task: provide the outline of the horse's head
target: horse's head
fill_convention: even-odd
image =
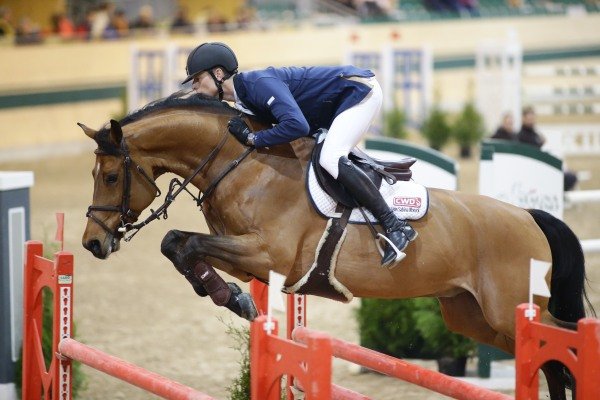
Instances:
[[[97,258],[105,259],[113,252],[118,251],[120,241],[129,226],[137,220],[141,212],[152,203],[157,194],[158,189],[154,183],[151,169],[140,156],[136,156],[137,151],[124,136],[119,122],[111,120],[110,126],[97,131],[80,124],[86,135],[94,140],[97,144],[95,165],[92,172],[94,183],[93,201],[87,212],[88,221],[82,240],[82,245]]]

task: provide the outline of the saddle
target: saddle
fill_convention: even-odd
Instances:
[[[399,161],[385,161],[376,159],[368,155],[355,147],[349,155],[348,158],[370,178],[377,188],[380,188],[383,178],[388,184],[392,185],[398,181],[409,181],[412,176],[411,166],[416,162],[416,158],[407,157]],[[321,128],[316,135],[316,143],[311,156],[311,160],[317,181],[324,191],[328,194],[338,203],[351,209],[357,206],[356,202],[343,186],[325,170],[319,165],[319,160],[327,130]]]

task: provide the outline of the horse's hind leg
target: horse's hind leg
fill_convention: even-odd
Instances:
[[[555,361],[548,361],[541,368],[546,378],[546,379],[551,400],[566,400],[566,391],[565,393],[567,379],[569,379],[565,372],[565,368],[562,363]],[[572,396],[573,400],[575,399],[575,391],[573,390]]]
[[[224,306],[243,318],[252,321],[257,315],[257,311],[250,295],[242,292],[238,285],[234,283],[226,283],[216,272],[212,266],[207,263],[192,256],[184,251],[182,251],[190,235],[179,231],[171,231],[165,237],[161,246],[161,251],[174,265],[179,272],[186,277],[197,294],[203,297],[209,295],[216,305],[220,306]]]
[[[475,297],[469,292],[464,292],[452,297],[442,297],[438,298],[441,307],[442,315],[448,329],[452,331],[474,339],[482,343],[493,346],[514,355],[514,340],[499,332],[492,328],[485,318],[480,306]]]

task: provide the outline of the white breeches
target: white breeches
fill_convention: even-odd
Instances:
[[[368,79],[368,83],[372,86],[372,90],[362,102],[342,112],[334,119],[325,139],[319,161],[320,165],[331,175],[337,179],[338,175],[338,161],[340,157],[348,155],[366,133],[376,115],[377,115],[381,107],[383,97],[381,88],[375,77]]]

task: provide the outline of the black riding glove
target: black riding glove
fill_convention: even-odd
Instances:
[[[239,117],[234,117],[228,122],[228,126],[229,132],[233,134],[239,142],[245,145],[250,146],[254,144],[252,139],[254,135],[252,133],[250,129],[246,123]]]

